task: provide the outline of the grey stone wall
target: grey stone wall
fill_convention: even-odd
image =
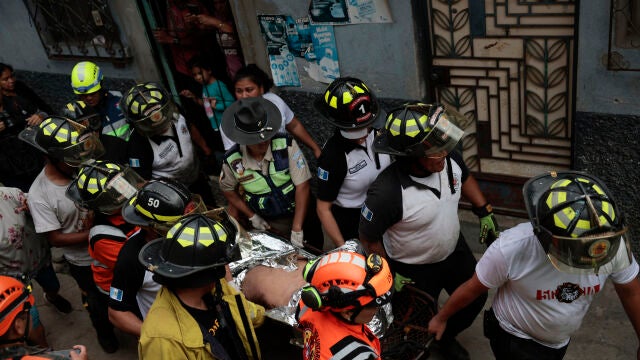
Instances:
[[[630,115],[616,115],[581,112],[577,112],[574,127],[574,168],[594,175],[602,179],[613,193],[625,214],[627,224],[630,226],[632,244],[637,258],[640,254],[640,187],[640,116]]]

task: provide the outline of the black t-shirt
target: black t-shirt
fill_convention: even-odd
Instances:
[[[220,314],[217,309],[213,295],[209,293],[202,297],[208,309],[204,310],[191,307],[185,304],[180,300],[183,307],[187,310],[200,326],[203,331],[207,331],[213,338],[212,342],[210,337],[208,337],[211,348],[215,358],[223,360],[233,360],[246,358],[246,356],[240,356],[236,348],[235,344],[241,343],[234,326],[230,314]]]
[[[142,316],[138,304],[136,296],[143,283],[145,275],[146,269],[138,260],[138,254],[146,242],[141,230],[141,235],[133,237],[126,242],[121,249],[114,269],[113,279],[111,285],[112,290],[109,301],[109,307],[114,309],[114,310],[133,313],[142,320]]]

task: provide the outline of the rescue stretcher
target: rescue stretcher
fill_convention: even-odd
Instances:
[[[248,300],[266,307],[266,316],[273,320],[286,324],[297,330],[297,323],[295,316],[304,282],[301,273],[301,261],[311,260],[319,256],[304,249],[297,248],[281,237],[263,231],[246,231],[222,210],[214,210],[217,220],[232,221],[240,230],[237,238],[241,259],[229,264],[233,279],[232,284],[245,294]],[[381,307],[372,321],[368,324],[371,329],[381,340],[384,359],[398,360],[403,359],[426,359],[429,355],[429,348],[434,338],[427,333],[427,324],[438,309],[432,297],[410,285],[406,285],[403,290],[395,294],[392,302]],[[289,287],[283,291],[285,296],[275,297],[277,300],[265,301],[257,295],[255,289],[247,288],[253,286],[247,277],[251,278],[250,272],[258,268],[267,271],[279,272],[287,277],[284,281]],[[361,245],[356,241],[347,241],[342,250],[362,252]],[[276,278],[272,278],[268,285],[268,291],[279,291]],[[293,342],[301,346],[301,336],[294,336]],[[264,287],[265,281],[258,281]]]

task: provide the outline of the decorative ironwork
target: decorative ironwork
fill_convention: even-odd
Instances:
[[[640,20],[640,2],[637,0],[611,0],[610,16],[609,39],[608,54],[607,58],[604,62],[608,70],[617,71],[640,71],[640,55],[637,50],[640,48],[640,26],[638,23]]]
[[[544,170],[569,168],[571,156],[571,131],[573,91],[571,80],[573,72],[575,9],[574,1],[490,0],[479,2],[472,0],[429,0],[429,19],[432,60],[432,67],[448,75],[448,83],[433,83],[436,100],[454,108],[466,115],[469,121],[462,125],[466,135],[462,142],[463,156],[470,169],[481,174],[506,174],[518,177],[529,177]]]
[[[118,26],[111,14],[107,0],[24,0],[30,16],[37,30],[48,57],[52,59],[92,59],[112,62],[116,64],[124,64],[132,59],[129,48],[124,45],[120,38]]]

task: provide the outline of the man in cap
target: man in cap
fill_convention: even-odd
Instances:
[[[281,114],[275,105],[261,97],[240,99],[225,110],[223,117],[222,129],[227,136],[237,144],[226,152],[220,179],[220,187],[229,203],[238,210],[239,214],[247,217],[256,230],[270,230],[290,238],[292,243],[299,247],[305,246],[302,226],[305,218],[310,194],[309,181],[311,175],[305,158],[296,141],[287,134],[278,133],[282,120]],[[244,199],[239,192],[239,187],[243,187]]]
[[[440,105],[413,103],[391,111],[382,134],[374,140],[374,151],[396,155],[396,161],[381,173],[371,185],[361,212],[359,233],[361,241],[371,251],[387,255],[399,289],[403,283],[410,282],[436,299],[443,289],[450,294],[461,284],[471,277],[476,261],[461,232],[458,214],[458,204],[462,194],[477,208],[489,214],[491,208],[481,192],[477,183],[465,165],[459,153],[453,150],[464,133],[455,125],[463,116]],[[455,339],[456,335],[471,325],[487,299],[485,294],[467,307],[454,318],[439,343],[440,352],[448,359],[469,359],[468,353]]]
[[[497,289],[492,306],[485,314],[484,321],[485,336],[489,338],[492,350],[497,359],[562,359],[566,352],[572,333],[578,329],[593,299],[603,288],[607,278],[611,278],[616,291],[636,332],[636,336],[640,337],[640,282],[637,277],[639,268],[631,252],[626,236],[627,228],[621,211],[612,195],[601,180],[589,174],[573,171],[547,173],[532,178],[524,184],[523,193],[530,222],[520,224],[504,232],[486,251],[479,261],[472,277],[455,291],[429,324],[429,331],[439,338],[447,326],[447,319],[478,297],[486,295],[489,289]],[[636,357],[640,359],[640,347]]]
[[[138,260],[138,254],[146,243],[157,238],[165,235],[167,230],[182,216],[186,214],[203,212],[206,208],[199,195],[191,194],[185,186],[179,183],[168,180],[152,180],[144,185],[122,208],[122,217],[127,224],[141,229],[139,236],[132,237],[123,245],[118,255],[113,272],[113,279],[110,284],[108,312],[110,321],[120,329],[139,338],[142,323],[161,286],[152,279],[152,275]]]
[[[82,103],[97,112],[98,118],[97,130],[106,135],[116,137],[128,141],[132,131],[130,125],[126,120],[119,106],[122,99],[122,94],[118,91],[109,91],[103,85],[103,73],[99,66],[92,62],[88,61],[84,61],[77,63],[73,68],[70,77],[71,87]],[[67,105],[65,111],[74,112],[80,112],[74,115],[68,114],[73,118],[80,117],[85,110]]]
[[[250,303],[225,280],[226,266],[230,261],[239,260],[238,227],[224,212],[214,218],[199,214],[182,217],[168,232],[166,236],[155,240],[144,246],[138,260],[154,273],[154,279],[163,285],[143,324],[138,348],[140,359],[202,359],[209,358],[258,360],[261,356],[254,328],[263,322],[264,308]]]

